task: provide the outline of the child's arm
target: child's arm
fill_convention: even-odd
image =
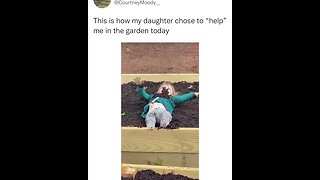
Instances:
[[[136,90],[140,95],[141,96],[146,100],[149,101],[153,96],[148,94],[143,87],[139,86],[136,88]]]
[[[184,102],[189,101],[197,97],[198,97],[199,93],[197,92],[191,92],[189,93],[177,96],[172,97],[172,102],[176,105],[180,104]]]
[[[144,87],[142,86],[142,82],[140,78],[141,77],[136,77],[133,82],[133,83],[137,85],[136,91],[141,95],[139,96],[142,96],[145,100],[149,101],[152,97],[152,95],[150,95],[146,92]]]

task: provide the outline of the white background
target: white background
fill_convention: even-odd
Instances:
[[[121,42],[199,42],[200,90],[200,126],[199,179],[204,180],[232,180],[232,174],[232,0],[226,0],[179,0],[174,1],[164,0],[158,0],[159,6],[128,6],[114,5],[112,1],[108,8],[99,8],[94,5],[93,0],[89,0],[88,33],[89,50],[88,65],[88,98],[88,122],[88,166],[89,180],[99,180],[120,179],[121,171],[121,55]],[[108,18],[174,18],[204,18],[208,17],[215,18],[227,18],[223,25],[205,24],[160,26],[164,28],[171,28],[168,36],[156,34],[143,35],[93,34],[93,28],[137,28],[137,25],[94,24],[93,17]],[[141,25],[146,28],[153,27]]]

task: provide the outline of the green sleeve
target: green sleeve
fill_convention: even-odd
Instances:
[[[189,93],[177,96],[175,96],[171,98],[173,103],[176,105],[180,104],[184,102],[189,101],[195,98],[196,97],[194,92],[191,92]]]
[[[149,95],[145,90],[144,88],[138,87],[137,86],[136,90],[140,95],[141,96],[146,100],[149,101],[153,96],[154,95]]]

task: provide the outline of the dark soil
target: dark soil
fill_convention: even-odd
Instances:
[[[136,85],[131,82],[126,84],[122,84],[121,91],[121,104],[122,116],[122,120],[121,125],[128,127],[146,127],[144,120],[141,116],[144,107],[147,103],[136,91]],[[182,127],[194,127],[199,128],[199,97],[192,100],[181,104],[176,107],[172,115],[173,119],[172,120],[167,128],[172,129]],[[199,83],[197,82],[192,83],[182,82],[172,83],[175,88],[175,90],[181,94],[184,94],[190,92],[199,92]],[[155,82],[145,81],[142,85],[148,88],[145,90],[150,94],[156,93],[161,83],[162,82]]]
[[[171,174],[173,173],[163,174],[161,175],[151,170],[144,170],[142,171],[138,171],[136,175],[135,176],[135,180],[195,180],[195,179],[187,177],[188,176],[179,175]]]
[[[169,73],[199,73],[199,43],[122,43],[121,48],[121,74],[140,74]]]

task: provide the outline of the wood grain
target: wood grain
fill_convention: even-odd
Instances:
[[[122,163],[137,164],[157,165],[168,166],[193,167],[199,167],[199,154],[195,153],[164,153],[160,152],[156,153],[152,152],[122,152],[121,157],[121,159]]]
[[[199,128],[182,128],[170,130],[171,129],[159,129],[128,127],[122,127],[122,133],[121,131],[122,136],[121,145],[122,151],[129,152],[166,152],[187,153],[199,153]]]

